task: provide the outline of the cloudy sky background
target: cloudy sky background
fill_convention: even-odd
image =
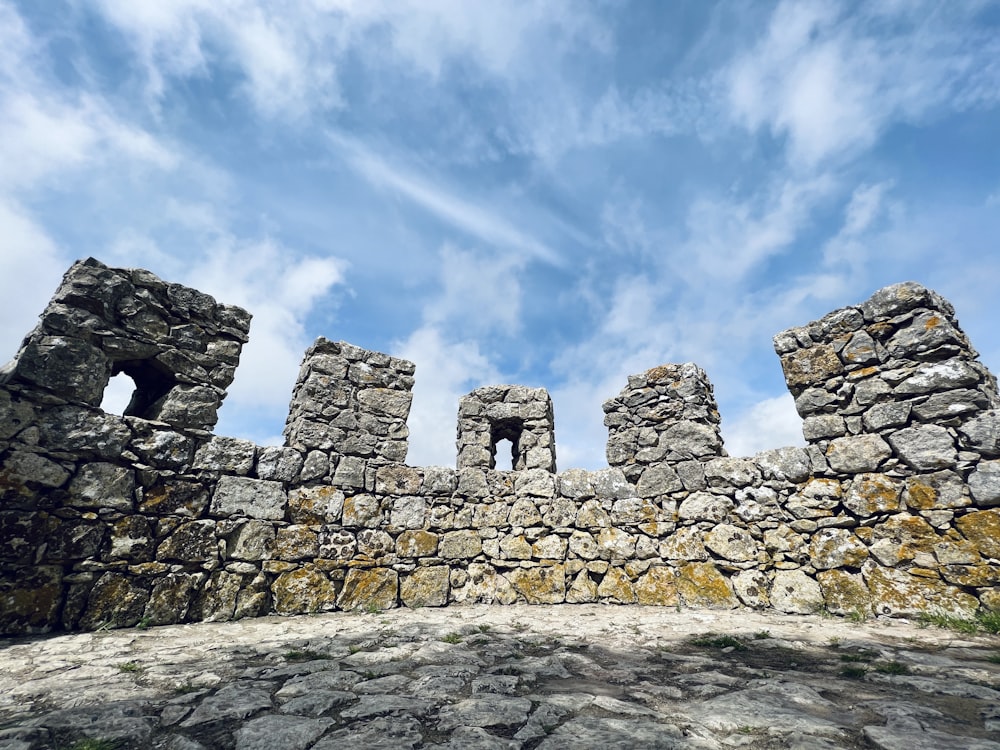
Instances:
[[[1000,373],[997,290],[1000,286],[1000,1],[708,2],[389,0],[156,0],[0,0],[0,361],[11,357],[73,260],[91,255],[111,265],[144,267],[254,312],[251,338],[216,432],[275,444],[279,439],[302,351],[319,335],[412,359],[417,365],[409,463],[453,465],[457,397],[480,385],[508,382],[548,388],[555,402],[559,467],[601,467],[606,437],[600,404],[623,388],[626,376],[665,362],[695,361],[715,384],[728,451],[735,456],[801,442],[801,430],[770,343],[774,333],[859,301],[885,284],[914,279],[948,296],[986,364]]]

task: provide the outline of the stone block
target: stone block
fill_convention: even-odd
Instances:
[[[355,568],[348,571],[337,603],[339,608],[346,610],[363,609],[385,610],[398,606],[398,596],[399,584],[397,572],[388,568],[359,569]]]
[[[403,605],[413,608],[428,606],[443,606],[447,604],[449,592],[449,568],[445,566],[428,566],[418,568],[400,579],[400,599]]]
[[[889,441],[900,460],[913,470],[920,471],[931,471],[955,466],[957,459],[955,441],[950,432],[944,427],[937,425],[918,424],[898,431],[889,436]]]
[[[307,564],[299,568],[283,573],[276,578],[271,587],[275,611],[280,614],[298,614],[334,610],[337,600],[336,585],[315,566]]]

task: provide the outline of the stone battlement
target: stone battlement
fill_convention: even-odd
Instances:
[[[898,284],[816,322],[777,334],[774,345],[803,423],[807,448],[777,448],[746,459],[725,456],[712,384],[695,364],[662,365],[630,377],[624,390],[604,404],[609,469],[557,471],[552,403],[544,389],[493,385],[470,392],[458,405],[457,469],[405,465],[414,364],[321,337],[307,352],[294,389],[282,447],[267,447],[210,433],[249,331],[250,314],[141,270],[109,268],[90,258],[73,266],[13,361],[0,371],[0,633],[17,633],[210,620],[337,609],[439,606],[461,602],[595,602],[769,608],[785,612],[908,616],[931,610],[963,615],[1000,607],[1000,421],[996,380],[978,360],[948,301],[915,283]],[[103,391],[116,373],[131,375],[137,390],[122,417],[100,410]],[[509,441],[514,471],[495,471],[497,448]]]

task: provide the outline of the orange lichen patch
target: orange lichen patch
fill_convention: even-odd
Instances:
[[[925,320],[924,325],[924,330],[930,330],[939,326],[944,322],[938,316],[932,315]]]
[[[343,609],[389,609],[397,606],[398,579],[397,571],[387,568],[375,568],[371,569],[353,569],[348,572],[337,605]]]
[[[443,606],[447,603],[449,588],[449,567],[444,565],[423,567],[418,568],[400,581],[400,597],[403,604],[409,607],[432,606]]]
[[[871,595],[860,574],[835,569],[818,572],[816,578],[821,588],[826,607],[831,613],[842,615],[865,615],[871,612],[872,600]]]
[[[913,616],[923,612],[942,612],[965,617],[971,617],[980,604],[974,597],[953,586],[939,580],[920,578],[903,571],[871,565],[866,567],[864,575],[875,604],[876,613],[882,615]]]
[[[402,557],[424,557],[433,555],[437,551],[439,539],[438,535],[424,530],[408,530],[401,533],[396,541],[396,554]]]
[[[712,563],[704,562],[697,562],[684,565],[680,567],[676,581],[678,593],[685,603],[691,606],[729,608],[737,606],[737,600],[729,582]]]
[[[625,571],[616,567],[610,567],[598,587],[597,594],[600,599],[609,599],[617,603],[629,604],[637,602],[637,596],[631,581]]]
[[[985,557],[1000,559],[1000,510],[982,510],[972,512],[960,517],[955,520],[955,525],[964,537],[975,545],[979,552]]]
[[[806,385],[823,382],[832,376],[841,372],[844,367],[831,345],[818,344],[806,349],[800,349],[782,357],[781,362],[787,383],[790,387]]]
[[[989,565],[943,565],[940,570],[942,577],[949,582],[957,585],[975,587],[993,586],[1000,583],[1000,568]]]
[[[561,564],[540,566],[532,568],[518,568],[507,573],[506,578],[518,593],[530,604],[540,604],[559,603],[565,600],[565,566]]]
[[[313,565],[307,565],[279,575],[271,587],[275,611],[281,614],[295,614],[330,610],[334,608],[337,596],[334,583]]]
[[[899,498],[902,488],[899,482],[883,474],[863,474],[856,478],[843,502],[849,510],[859,516],[865,517],[888,511],[897,510],[899,506]]]
[[[665,566],[653,566],[633,584],[637,601],[640,605],[666,606],[676,606],[679,602],[676,580],[673,569]]]
[[[847,378],[850,381],[860,380],[874,375],[879,372],[879,367],[875,366],[868,366],[848,373]]]
[[[647,382],[652,382],[654,383],[669,379],[675,376],[676,369],[668,365],[661,365],[647,370],[645,374]]]
[[[925,510],[934,508],[938,495],[937,489],[915,478],[907,482],[906,495],[906,503],[909,508],[917,510]]]

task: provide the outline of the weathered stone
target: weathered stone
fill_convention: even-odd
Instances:
[[[555,476],[549,471],[542,469],[528,469],[518,472],[515,476],[515,490],[518,495],[543,498],[550,498],[556,496]]]
[[[396,554],[401,557],[411,557],[415,558],[432,556],[437,552],[439,535],[423,530],[411,530],[401,533],[396,541]]]
[[[478,556],[482,550],[482,543],[478,532],[470,530],[446,532],[441,538],[438,551],[439,556],[446,559],[469,559]]]
[[[359,557],[384,564],[395,561],[383,558],[393,557],[395,542],[389,534],[381,530],[375,529],[362,529],[357,534],[357,553]]]
[[[904,503],[910,510],[934,510],[967,507],[971,501],[966,487],[957,473],[950,471],[942,471],[934,473],[917,475],[907,478],[903,496]]]
[[[892,451],[887,443],[879,436],[865,434],[838,438],[831,441],[825,452],[825,457],[834,471],[847,474],[853,474],[876,471],[883,462],[892,455]]]
[[[292,482],[296,480],[304,465],[304,459],[302,453],[292,448],[271,446],[261,448],[257,460],[256,473],[259,479],[284,482]]]
[[[390,516],[390,524],[395,528],[416,529],[421,528],[424,524],[426,508],[426,501],[421,497],[399,497],[394,501]]]
[[[130,627],[136,625],[142,617],[150,595],[148,590],[140,587],[133,581],[122,574],[109,572],[102,575],[95,585],[89,596],[87,605],[79,624],[82,629],[92,630],[102,627]]]
[[[755,463],[759,466],[764,478],[797,483],[806,480],[810,473],[810,463],[806,450],[796,447],[788,447],[760,452],[754,458]]]
[[[981,377],[979,372],[969,363],[956,359],[951,359],[946,361],[924,364],[917,368],[913,373],[894,388],[894,393],[905,396],[939,392],[970,386],[977,384]]]
[[[561,564],[557,564],[526,568],[517,568],[506,574],[506,578],[514,588],[520,597],[524,598],[529,604],[552,604],[564,601],[566,588],[565,581],[565,567]]]
[[[568,544],[566,539],[555,534],[551,534],[542,537],[530,545],[531,557],[538,559],[561,560],[565,559]]]
[[[250,720],[235,732],[235,750],[270,750],[279,746],[285,750],[305,750],[313,745],[334,722],[333,719],[269,714]]]
[[[125,559],[136,562],[140,562],[152,558],[154,550],[153,532],[147,519],[142,516],[125,516],[112,525],[110,540],[111,544],[109,555],[114,558]]]
[[[337,526],[322,526],[318,535],[318,554],[321,558],[346,561],[353,558],[357,549],[357,543],[355,535],[351,532]]]
[[[242,476],[249,474],[253,467],[256,453],[256,445],[250,441],[231,437],[213,436],[211,440],[205,444],[196,451],[193,463],[193,468],[205,471],[220,472]]]
[[[240,525],[228,540],[226,555],[230,559],[253,561],[259,561],[270,558],[275,542],[276,532],[273,524],[265,521],[251,520]]]
[[[449,589],[449,568],[445,566],[420,567],[400,580],[400,600],[406,606],[411,607],[434,606],[443,606],[447,604]]]
[[[727,497],[703,492],[698,492],[690,495],[682,501],[678,509],[678,517],[685,520],[722,522],[734,508],[734,502]]]
[[[508,519],[508,523],[512,526],[526,527],[538,525],[542,523],[542,517],[533,501],[526,498],[521,498],[516,500],[511,508]]]
[[[378,498],[368,495],[355,495],[344,498],[343,513],[342,517],[344,526],[355,527],[376,528],[382,523],[382,512]]]
[[[550,528],[563,528],[572,526],[576,521],[578,510],[577,503],[572,500],[565,498],[556,498],[550,505],[548,509],[543,515],[543,523]]]
[[[273,583],[271,588],[275,611],[280,614],[297,614],[333,610],[337,600],[337,593],[334,583],[314,566],[307,564],[301,567],[279,575]]]
[[[37,486],[52,489],[62,486],[69,478],[71,473],[62,465],[35,453],[24,451],[15,451],[10,454],[3,463],[3,467],[0,480],[4,484],[22,484],[31,483]]]
[[[689,458],[703,458],[709,456],[718,456],[722,454],[722,440],[717,427],[690,421],[680,421],[663,431],[660,442],[668,451],[669,460],[674,461]]]
[[[871,613],[872,597],[860,573],[852,573],[842,570],[832,569],[818,572],[816,577],[821,589],[826,610],[835,615],[859,617],[863,619]]]
[[[637,602],[637,596],[629,577],[622,569],[615,567],[610,567],[598,586],[597,593],[599,599],[625,604]]]
[[[388,465],[379,467],[376,472],[375,491],[380,494],[401,495],[413,495],[419,493],[422,483],[422,476],[419,470],[400,465]]]
[[[160,516],[175,515],[196,518],[202,515],[209,504],[209,495],[204,486],[198,483],[166,479],[143,490],[139,506],[141,512]]]
[[[633,496],[635,491],[633,485],[629,483],[623,472],[615,467],[591,472],[591,478],[596,495],[602,498],[618,499]]]
[[[22,633],[43,632],[57,627],[64,596],[63,569],[58,566],[39,566],[20,571],[16,577],[0,576],[0,628],[6,633]]]
[[[713,459],[705,464],[705,474],[707,482],[710,487],[727,488],[741,488],[756,484],[761,478],[759,469],[755,463],[749,459],[724,457]]]
[[[806,417],[803,421],[803,435],[807,441],[812,441],[843,436],[847,430],[843,416],[835,415],[821,414]]]
[[[743,562],[755,559],[758,553],[757,543],[747,530],[730,524],[719,524],[706,534],[704,538],[704,543],[706,547],[723,559],[735,562]]]
[[[293,523],[304,524],[313,524],[336,523],[340,521],[344,506],[345,497],[343,492],[337,488],[329,486],[312,487],[295,489],[288,493],[288,503],[289,515]]]
[[[905,426],[909,420],[912,407],[910,403],[889,402],[874,405],[863,415],[863,422],[866,429],[873,432],[881,431],[891,427]]]
[[[197,588],[204,580],[206,574],[193,574],[173,573],[158,579],[154,586],[141,619],[150,625],[170,624],[184,621]]]
[[[109,508],[130,513],[133,509],[135,484],[134,471],[108,463],[89,463],[81,466],[69,487],[70,496],[66,503],[77,507],[98,508]]]
[[[772,606],[779,611],[796,614],[807,614],[819,611],[824,607],[824,599],[819,584],[813,579],[800,570],[780,570],[775,573],[770,593],[770,601]]]
[[[606,527],[611,523],[609,514],[602,506],[601,502],[597,500],[587,500],[582,505],[577,516],[577,525],[581,527],[590,529]]]
[[[991,409],[972,419],[968,420],[958,427],[960,445],[965,449],[977,451],[985,457],[990,458],[1000,456],[1000,412]]]
[[[598,535],[597,542],[600,557],[607,560],[625,560],[630,558],[635,554],[636,537],[620,529],[612,527],[601,529]]]
[[[872,595],[872,607],[877,614],[891,616],[916,617],[925,612],[950,614],[965,618],[971,617],[979,605],[975,598],[956,587],[937,580],[914,576],[904,571],[891,569],[875,565],[870,561],[863,568],[864,579]]]
[[[675,574],[673,569],[662,565],[654,565],[638,578],[632,586],[638,604],[649,606],[663,606],[676,607],[679,603]]]
[[[678,593],[683,602],[692,607],[727,608],[735,607],[738,603],[730,583],[711,562],[693,562],[681,566],[678,570],[676,582]]]
[[[990,507],[1000,505],[1000,460],[980,462],[976,468],[969,476],[968,485],[972,495],[977,505]]]
[[[932,471],[936,469],[953,467],[957,460],[955,441],[947,429],[938,425],[920,424],[897,431],[889,436],[889,441],[901,461],[916,471]]]
[[[308,526],[297,524],[278,528],[274,540],[273,555],[276,559],[294,561],[305,560],[319,556],[318,533]]]
[[[771,585],[766,574],[762,571],[752,569],[740,571],[732,577],[731,582],[736,595],[743,604],[754,608],[763,608],[769,606],[770,602],[769,595]]]
[[[636,493],[643,498],[650,498],[660,496],[681,490],[683,486],[677,474],[671,466],[664,464],[649,467],[644,470],[636,486]]]
[[[576,576],[566,594],[566,603],[582,603],[597,602],[598,590],[597,584],[591,579],[587,570],[582,570]]]
[[[871,555],[885,566],[892,567],[905,563],[914,562],[920,566],[935,566],[934,547],[940,538],[933,528],[922,517],[901,513],[892,516],[883,523],[873,529],[871,542],[869,546]]]
[[[966,514],[955,519],[955,526],[967,540],[974,544],[979,552],[984,557],[1000,560],[1000,511],[994,510],[978,510]]]
[[[210,520],[184,522],[157,547],[156,557],[160,560],[170,560],[188,563],[208,563],[218,559],[218,544],[215,533],[215,522]]]
[[[267,520],[284,520],[288,499],[282,487],[281,483],[244,477],[221,476],[211,501],[210,514],[217,516],[243,516]]]
[[[699,561],[708,559],[708,555],[703,542],[701,529],[697,527],[681,527],[661,542],[659,553],[664,560],[689,561]]]
[[[376,568],[367,570],[354,568],[348,571],[338,603],[340,609],[389,609],[397,606],[398,584],[398,575],[394,570],[387,568]]]
[[[868,558],[868,548],[849,529],[833,528],[819,529],[813,536],[809,548],[810,559],[814,567],[818,569],[824,569],[848,567],[857,568]]]
[[[843,503],[850,512],[860,517],[864,518],[890,511],[896,511],[899,507],[899,500],[902,489],[902,483],[884,474],[859,474],[852,482]]]

